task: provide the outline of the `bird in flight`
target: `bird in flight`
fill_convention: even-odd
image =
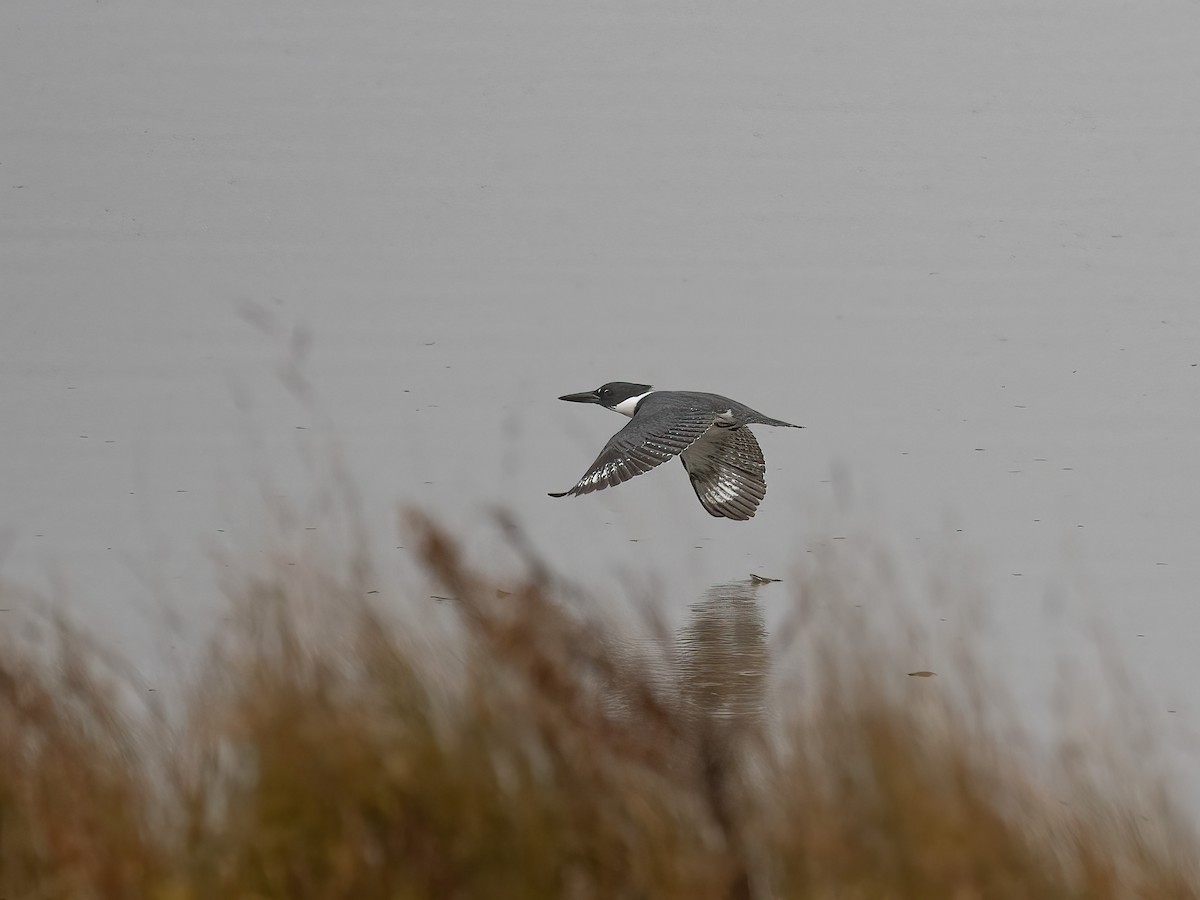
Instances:
[[[651,385],[613,381],[593,391],[564,395],[558,399],[572,402],[595,403],[630,417],[630,421],[609,440],[600,454],[574,487],[562,493],[550,493],[550,497],[577,496],[617,485],[650,470],[678,454],[701,504],[710,515],[744,521],[753,517],[766,492],[764,460],[757,441],[747,426],[755,424],[797,428],[803,427],[768,417],[732,399],[710,393],[654,390]]]

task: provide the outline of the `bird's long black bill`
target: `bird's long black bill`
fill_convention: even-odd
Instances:
[[[595,391],[589,391],[565,395],[558,398],[565,401],[588,403],[601,403],[600,398]]]

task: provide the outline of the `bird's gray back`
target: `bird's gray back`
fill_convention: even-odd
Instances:
[[[653,391],[639,403],[636,413],[639,417],[646,413],[662,414],[669,410],[709,412],[715,417],[728,412],[736,425],[761,424],[785,427],[799,427],[783,421],[771,418],[739,402],[720,395],[703,392],[681,391]]]

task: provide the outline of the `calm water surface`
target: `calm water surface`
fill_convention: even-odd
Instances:
[[[0,546],[4,577],[50,589],[75,616],[123,648],[153,681],[219,617],[221,560],[261,556],[266,507],[292,503],[303,543],[343,540],[340,519],[316,496],[334,469],[350,474],[385,583],[402,584],[415,568],[395,523],[398,505],[428,507],[462,532],[479,563],[507,560],[485,511],[508,507],[554,566],[601,595],[645,583],[686,627],[680,666],[695,666],[697,701],[737,708],[757,691],[755,641],[773,620],[756,605],[692,606],[706,588],[760,573],[786,578],[832,544],[884,542],[916,584],[964,576],[987,598],[994,652],[1033,703],[1060,656],[1086,646],[1085,625],[1100,621],[1166,723],[1193,716],[1200,567],[1200,312],[1194,249],[1200,241],[1200,58],[1192,45],[1200,7],[1027,2],[987,11],[948,2],[766,4],[750,14],[711,3],[656,7],[621,3],[585,10],[529,4],[245,3],[130,2],[71,8],[19,3],[0,10],[0,73],[7,88],[0,156],[0,422]],[[720,392],[808,428],[761,434],[771,490],[757,519],[740,526],[703,515],[677,465],[579,501],[545,497],[571,484],[622,420],[553,399],[613,379]],[[930,631],[960,627],[954,597],[940,596]]]

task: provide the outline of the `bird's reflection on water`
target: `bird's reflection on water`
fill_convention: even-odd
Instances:
[[[766,622],[757,594],[762,584],[746,581],[714,585],[691,608],[689,620],[678,632],[674,656],[674,673],[685,709],[696,718],[712,721],[757,722],[764,717],[769,668]]]

